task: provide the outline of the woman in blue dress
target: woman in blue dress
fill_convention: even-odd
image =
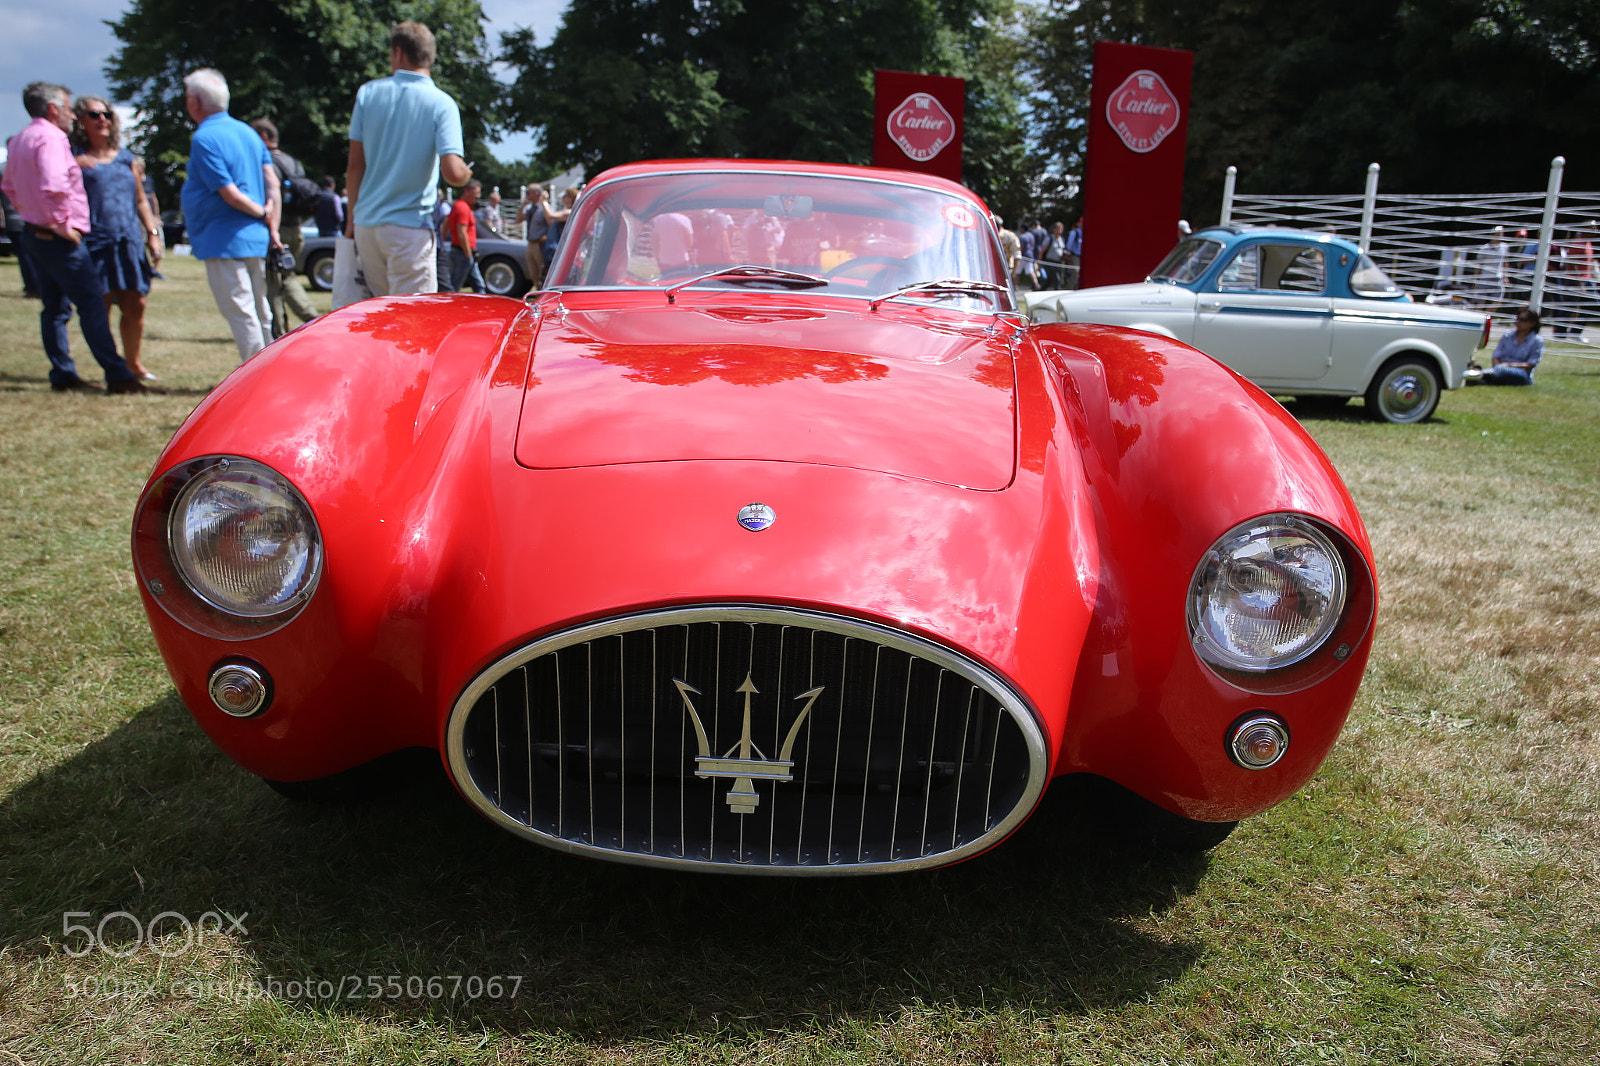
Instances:
[[[120,121],[108,102],[96,96],[83,96],[74,105],[78,124],[73,139],[90,209],[91,229],[84,242],[105,279],[107,311],[114,305],[120,310],[120,331],[123,353],[130,369],[143,380],[159,380],[142,365],[141,356],[144,314],[151,281],[163,253],[162,227],[144,192],[144,169],[142,163],[120,144]]]

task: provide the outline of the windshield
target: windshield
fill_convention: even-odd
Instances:
[[[1362,254],[1358,258],[1350,276],[1350,286],[1357,296],[1390,298],[1403,295],[1403,291],[1369,256]]]
[[[955,279],[993,284],[1007,290],[993,293],[936,288],[910,294],[911,299],[981,310],[1008,310],[1013,306],[992,226],[971,201],[932,189],[872,179],[756,171],[724,172],[699,171],[643,175],[604,183],[592,189],[578,206],[550,272],[551,288],[675,287],[721,270],[730,273],[697,280],[690,288],[774,289],[876,298],[918,284]],[[765,271],[730,272],[739,266],[770,268]]]
[[[1217,257],[1223,245],[1215,240],[1192,237],[1182,241],[1149,276],[1150,281],[1168,281],[1180,284],[1186,284],[1197,280]]]

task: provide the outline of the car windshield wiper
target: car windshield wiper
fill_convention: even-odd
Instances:
[[[718,269],[680,282],[666,289],[668,303],[674,303],[676,294],[684,288],[712,279],[723,279],[731,282],[750,281],[771,281],[787,287],[808,288],[827,285],[827,279],[808,274],[752,264]]]
[[[1006,287],[991,282],[953,277],[911,284],[874,299],[869,304],[869,309],[874,311],[885,301],[911,295],[976,295],[994,292],[1008,292]]]

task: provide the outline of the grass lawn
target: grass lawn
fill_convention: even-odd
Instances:
[[[347,809],[292,805],[232,765],[203,738],[174,694],[135,595],[127,546],[131,509],[160,447],[237,356],[196,261],[169,261],[151,300],[146,361],[171,391],[155,398],[58,395],[48,390],[36,316],[9,261],[0,261],[0,1063],[754,1063],[1583,1064],[1600,1060],[1600,362],[1550,354],[1533,389],[1473,389],[1447,394],[1434,421],[1410,428],[1365,422],[1358,405],[1305,418],[1360,502],[1377,550],[1383,596],[1376,651],[1345,737],[1313,784],[1202,859],[1158,860],[1098,843],[1062,804],[1051,805],[993,855],[921,875],[824,882],[690,876],[585,862],[519,842],[472,813],[436,772],[404,794]],[[72,340],[85,376],[98,377],[75,326]],[[63,923],[98,930],[96,947]]]

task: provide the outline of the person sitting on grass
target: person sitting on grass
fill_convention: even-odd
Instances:
[[[1542,358],[1545,343],[1539,332],[1542,323],[1540,314],[1526,306],[1517,312],[1514,331],[1507,331],[1501,338],[1492,356],[1492,367],[1479,371],[1475,365],[1468,365],[1467,382],[1491,385],[1531,385],[1533,372]]]

